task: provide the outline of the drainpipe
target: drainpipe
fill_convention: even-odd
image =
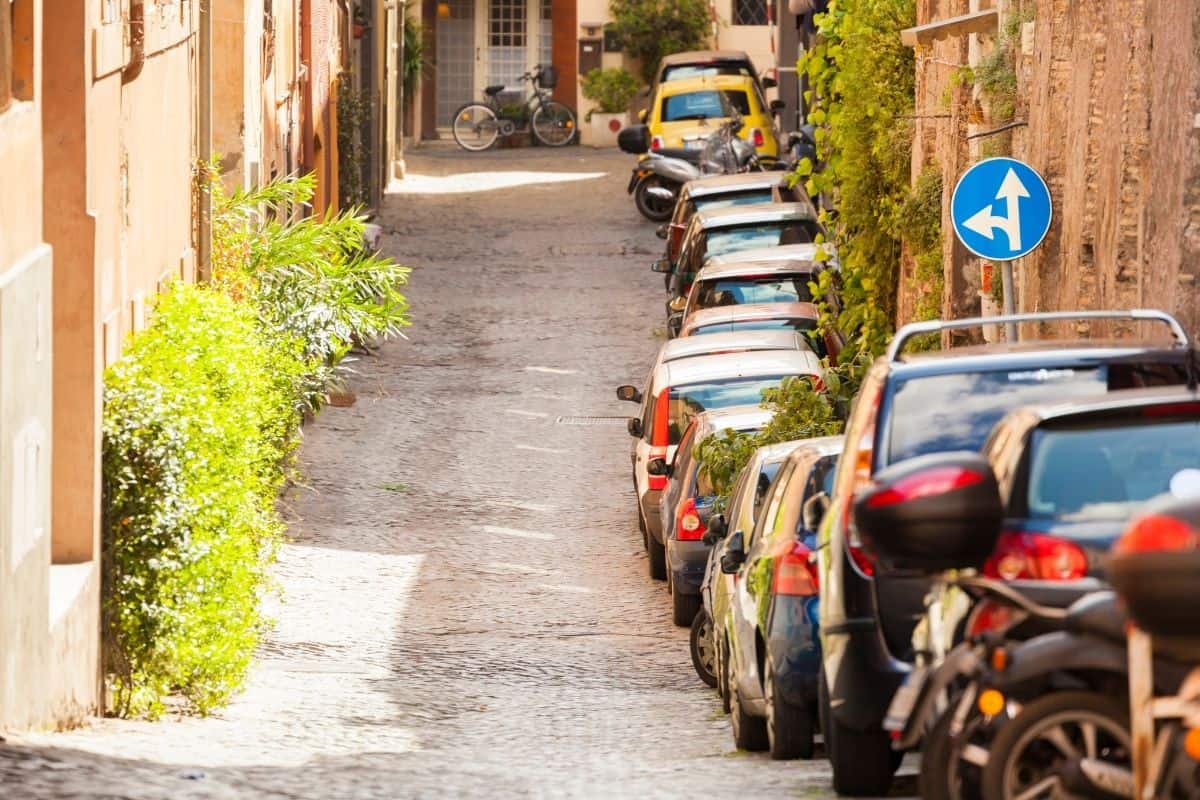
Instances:
[[[145,9],[144,0],[131,0],[128,20],[130,44],[130,60],[122,69],[122,84],[128,84],[139,76],[144,66],[145,60]]]
[[[199,161],[206,162],[212,157],[212,19],[209,0],[200,0],[199,7],[197,54],[198,129],[197,144]],[[197,196],[198,203],[197,236],[197,279],[202,282],[211,279],[211,223],[212,201],[210,187],[207,181],[202,181],[198,187]]]

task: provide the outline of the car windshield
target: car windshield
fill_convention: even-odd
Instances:
[[[701,309],[722,306],[756,303],[793,302],[810,302],[813,298],[808,284],[812,277],[810,273],[786,275],[743,276],[702,281],[697,287],[694,308]]]
[[[1072,399],[1100,395],[1107,391],[1106,367],[1086,367],[1079,368],[973,372],[915,377],[896,381],[890,414],[891,428],[890,441],[883,463],[891,463],[927,453],[980,449],[996,422],[1009,411],[1020,406],[1051,402],[1064,402]]]
[[[706,233],[705,257],[709,258],[749,249],[771,247],[779,245],[812,243],[818,231],[816,222],[806,221],[778,221],[776,222],[755,223],[712,229]]]
[[[735,193],[724,193],[703,197],[696,198],[693,202],[696,211],[713,210],[732,207],[770,203],[773,198],[771,188]]]
[[[714,90],[681,93],[665,97],[662,104],[661,121],[666,122],[707,119],[717,119],[731,117],[735,111],[743,115],[750,114],[748,99],[746,93],[740,90]]]
[[[1065,521],[1124,520],[1144,501],[1170,492],[1172,480],[1183,471],[1200,471],[1200,420],[1167,421],[1143,419],[1120,424],[1088,429],[1039,429],[1034,432],[1026,497],[1027,512],[1029,517]]]
[[[665,82],[690,78],[729,75],[753,77],[752,73],[746,65],[734,63],[715,63],[711,64],[690,64],[665,67],[660,82]]]
[[[811,318],[783,317],[781,318],[759,319],[743,321],[713,323],[692,329],[689,335],[701,335],[730,332],[734,331],[791,329],[799,331],[805,331],[816,330],[817,320]]]
[[[731,378],[671,387],[669,394],[669,444],[678,444],[681,435],[693,417],[704,411],[742,405],[756,405],[762,401],[764,390],[778,387],[786,375]]]

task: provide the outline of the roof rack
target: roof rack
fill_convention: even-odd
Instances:
[[[1167,312],[1155,309],[1131,309],[1127,310],[1091,310],[1033,313],[970,318],[957,320],[934,320],[907,324],[898,330],[891,341],[886,354],[888,361],[898,361],[905,345],[911,339],[920,335],[948,330],[957,330],[997,324],[1072,320],[1119,319],[1161,322],[1169,328],[1179,347],[1188,347],[1189,341],[1188,336],[1178,321]]]

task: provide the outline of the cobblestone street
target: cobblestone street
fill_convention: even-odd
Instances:
[[[381,216],[386,251],[414,268],[409,287],[413,324],[407,336],[352,364],[353,407],[327,409],[304,430],[301,484],[284,498],[292,539],[277,565],[280,599],[270,602],[278,626],[266,637],[246,691],[216,717],[148,722],[103,720],[72,732],[24,735],[0,745],[0,794],[5,800],[247,798],[555,797],[830,796],[827,762],[779,762],[736,751],[716,697],[692,672],[686,631],[671,626],[664,585],[649,580],[630,486],[627,436],[615,385],[640,381],[662,339],[662,281],[646,267],[662,245],[624,191],[631,157],[576,148],[497,151],[474,156],[441,146],[409,154],[408,169],[422,178],[389,199]],[[467,193],[440,192],[449,173],[529,171],[500,180],[508,187]],[[540,172],[602,175],[519,185]],[[485,185],[494,175],[456,180],[454,188]],[[914,790],[911,765],[898,782],[900,793]]]

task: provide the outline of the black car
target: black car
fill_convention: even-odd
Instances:
[[[890,701],[912,665],[912,628],[923,612],[928,583],[925,579],[880,569],[861,543],[850,521],[853,497],[879,469],[895,462],[930,453],[981,449],[995,424],[1009,411],[1023,406],[1099,396],[1113,390],[1185,383],[1191,358],[1186,336],[1178,322],[1163,312],[1141,310],[1125,312],[1065,312],[912,324],[898,331],[886,355],[877,360],[864,380],[846,428],[846,446],[840,458],[830,504],[819,533],[820,624],[822,641],[821,704],[822,721],[836,792],[852,795],[885,795],[899,760],[882,725]],[[960,348],[927,355],[904,355],[904,345],[915,336],[1006,322],[1044,322],[1108,318],[1154,320],[1168,325],[1176,341],[1175,347],[1143,342],[1038,341]]]

